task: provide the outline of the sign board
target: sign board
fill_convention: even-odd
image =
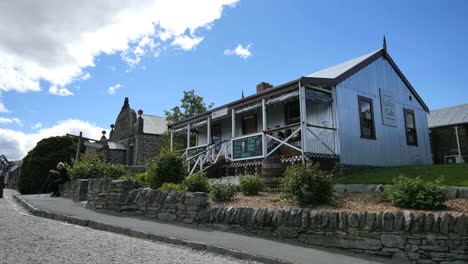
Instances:
[[[213,112],[212,111],[211,118],[214,119],[225,116],[228,114],[228,108],[224,108]]]
[[[395,102],[393,94],[391,91],[380,89],[381,110],[382,114],[382,121],[384,125],[396,127],[396,115]]]
[[[236,139],[233,139],[232,144],[232,156],[234,160],[242,159],[246,159],[259,158],[263,157],[263,134],[255,134],[257,135],[248,136]]]

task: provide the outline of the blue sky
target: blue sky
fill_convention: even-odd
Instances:
[[[7,136],[20,132],[22,136],[38,138],[41,130],[54,128],[60,122],[71,119],[88,123],[99,131],[114,122],[126,95],[130,98],[130,105],[135,109],[143,109],[146,114],[163,115],[163,111],[178,104],[184,90],[193,89],[207,101],[220,105],[240,98],[242,90],[247,95],[253,94],[257,83],[264,81],[277,85],[316,71],[381,48],[383,34],[387,37],[388,51],[406,76],[431,109],[435,109],[468,102],[467,84],[464,77],[468,71],[468,54],[465,49],[468,38],[468,1],[270,1],[256,0],[235,2],[231,0],[230,6],[221,6],[222,12],[198,15],[206,17],[206,21],[194,22],[185,15],[166,9],[172,20],[166,28],[179,32],[172,34],[171,39],[187,36],[203,38],[199,43],[192,41],[189,46],[177,45],[161,37],[154,37],[154,42],[137,64],[131,65],[124,55],[126,48],[114,46],[112,52],[105,51],[109,46],[99,46],[100,52],[90,54],[95,63],[75,62],[91,53],[78,47],[74,56],[78,54],[74,60],[62,58],[61,49],[52,52],[45,46],[34,48],[37,43],[48,42],[48,35],[38,36],[41,41],[24,39],[31,51],[15,51],[17,56],[9,62],[14,70],[20,65],[18,58],[28,61],[32,58],[44,68],[54,65],[54,74],[33,75],[32,71],[21,71],[14,77],[8,75],[13,71],[0,67],[0,78],[21,78],[21,74],[31,75],[30,79],[40,84],[40,90],[32,86],[0,81],[0,105],[7,109],[0,114],[1,118],[17,121],[0,123],[0,147]],[[99,21],[94,24],[90,23],[85,31],[64,27],[64,31],[78,35],[95,30],[99,35],[99,29],[105,27],[105,22]],[[69,63],[81,72],[58,82],[62,60],[64,65]],[[235,55],[227,56],[224,51],[235,48],[240,44],[244,49],[249,45],[250,56],[244,58]],[[69,96],[55,96],[49,87],[56,85],[73,94]],[[3,43],[0,39],[0,54],[10,52],[9,43]],[[77,36],[65,36],[60,40],[54,35],[53,43],[72,39]],[[117,84],[121,86],[112,94],[108,94],[108,88]],[[153,23],[159,22],[161,26],[170,18],[155,18]],[[2,23],[16,25],[17,21],[6,18]],[[23,153],[30,146],[22,146],[22,150],[14,154]],[[36,28],[21,28],[25,33]],[[135,45],[129,45],[128,50],[135,51]],[[3,149],[12,147],[4,142]],[[47,20],[46,25],[55,23]],[[128,12],[129,16],[138,12]],[[111,36],[119,35],[118,31]]]

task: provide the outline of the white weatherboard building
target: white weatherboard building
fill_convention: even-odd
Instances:
[[[258,84],[256,94],[227,104],[193,117],[169,124],[172,139],[175,134],[185,134],[188,148],[182,150],[188,159],[193,159],[195,163],[192,172],[214,164],[222,160],[231,163],[246,161],[261,160],[271,156],[289,157],[294,156],[302,160],[314,158],[327,159],[337,159],[341,164],[360,166],[391,166],[425,164],[432,164],[427,115],[429,111],[427,106],[388,54],[385,43],[383,48],[324,70],[298,78],[287,83],[273,87],[267,83]]]

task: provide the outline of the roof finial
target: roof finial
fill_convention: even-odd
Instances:
[[[384,51],[387,51],[387,46],[385,34],[384,33],[383,40],[383,47]]]
[[[243,90],[242,89],[241,97],[243,100],[244,96]]]
[[[127,108],[129,108],[129,101],[128,97],[125,97],[124,103],[122,107],[122,109]]]

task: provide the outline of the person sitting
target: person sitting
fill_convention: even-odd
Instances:
[[[63,162],[59,162],[57,166],[57,171],[55,170],[50,170],[49,172],[49,176],[48,191],[52,191],[52,193],[51,197],[58,197],[59,195],[59,185],[64,183],[68,181],[68,175],[65,166]]]

